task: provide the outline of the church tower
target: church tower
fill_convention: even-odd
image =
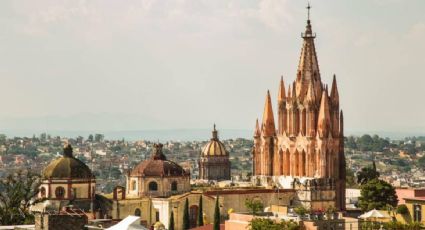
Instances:
[[[328,196],[321,198],[321,204],[333,205],[342,211],[345,207],[345,161],[343,143],[344,139],[343,132],[343,117],[339,105],[339,93],[335,74],[329,92],[328,85],[322,83],[314,40],[317,36],[313,32],[310,17],[310,6],[308,6],[308,18],[305,31],[302,35],[303,43],[295,80],[286,90],[283,76],[280,80],[277,101],[277,121],[275,125],[270,93],[268,90],[261,126],[257,121],[254,136],[253,159],[253,171],[256,181],[264,185],[283,187],[297,188],[305,191],[313,187],[317,190],[323,189]],[[312,200],[304,196],[304,200],[312,209],[316,204]],[[304,181],[303,185],[300,181]]]

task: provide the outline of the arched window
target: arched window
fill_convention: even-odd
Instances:
[[[45,198],[46,196],[46,191],[45,187],[41,187],[40,192],[40,194],[41,198]]]
[[[55,194],[56,198],[61,199],[63,199],[65,194],[65,189],[62,187],[60,186],[55,189]]]
[[[134,179],[131,184],[131,186],[132,190],[136,190],[136,182]]]
[[[171,184],[171,191],[177,191],[177,182],[175,181],[174,180]]]
[[[156,182],[153,181],[149,183],[148,188],[149,186],[149,191],[157,191],[158,190],[158,186]]]
[[[141,214],[141,210],[138,208],[136,208],[134,214],[135,216],[139,216],[140,218]]]

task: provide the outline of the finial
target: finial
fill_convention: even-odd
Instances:
[[[162,144],[158,142],[159,143],[155,143],[153,147],[154,147],[152,156],[151,158],[155,160],[166,160],[166,158],[162,151],[163,145],[164,144]]]
[[[212,132],[212,139],[214,140],[218,140],[218,131],[216,129],[216,125],[214,122],[214,128]]]
[[[308,6],[306,8],[308,11],[308,21],[310,21],[310,9],[312,8],[310,4],[310,2],[308,2]]]
[[[73,150],[70,144],[68,143],[66,143],[63,150],[63,155],[66,157],[73,157]]]

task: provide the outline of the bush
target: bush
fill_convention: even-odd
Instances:
[[[251,230],[299,230],[300,228],[299,224],[295,222],[291,221],[286,221],[282,220],[279,222],[274,221],[270,219],[260,218],[254,218],[254,219],[250,221],[249,228]]]
[[[245,201],[245,205],[248,210],[250,210],[251,214],[254,215],[255,215],[260,212],[263,211],[264,206],[262,202],[259,200],[253,198],[251,199],[246,199]]]
[[[309,212],[304,206],[299,206],[294,208],[294,212],[300,216],[303,216]]]
[[[402,204],[398,206],[397,207],[396,211],[398,214],[402,214],[403,215],[408,214],[409,211],[408,210],[407,206],[403,204]]]

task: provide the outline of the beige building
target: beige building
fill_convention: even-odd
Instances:
[[[96,183],[95,178],[90,169],[81,161],[73,156],[73,151],[71,145],[66,145],[63,151],[63,156],[52,161],[42,172],[42,180],[39,191],[38,197],[49,201],[52,207],[53,206],[59,207],[64,205],[68,205],[71,201],[80,205],[80,208],[87,211],[92,208],[95,192]]]
[[[174,162],[168,161],[162,151],[163,144],[155,144],[151,158],[140,163],[132,170],[128,173],[126,183],[126,194],[128,198],[140,198],[145,196],[154,197],[168,197],[172,195],[188,192],[191,190],[190,183],[190,173],[185,171],[181,166]]]
[[[128,216],[137,214],[141,216],[141,223],[146,226],[150,226],[160,221],[164,226],[168,227],[171,211],[174,215],[175,229],[182,229],[182,223],[185,203],[187,198],[189,206],[189,217],[191,228],[196,226],[199,211],[199,201],[202,196],[203,203],[203,218],[205,224],[213,223],[215,202],[218,196],[220,213],[223,218],[228,215],[229,211],[240,212],[245,212],[249,211],[244,204],[247,199],[257,199],[261,201],[265,207],[270,207],[275,204],[279,204],[288,207],[296,195],[294,190],[258,189],[235,189],[229,190],[220,190],[194,191],[178,195],[174,195],[169,197],[157,197],[129,198],[117,196],[113,201],[113,209],[111,214],[114,219],[122,219]]]
[[[127,174],[127,179],[126,188],[122,187],[116,187],[111,198],[112,202],[110,214],[113,219],[122,219],[130,215],[140,216],[142,225],[149,227],[159,222],[168,228],[171,212],[173,212],[175,225],[175,229],[182,229],[182,224],[185,202],[188,201],[190,226],[194,227],[196,226],[199,213],[199,202],[202,196],[203,204],[203,218],[207,224],[213,222],[215,202],[218,196],[220,207],[221,216],[226,216],[229,210],[239,211],[243,212],[248,211],[245,205],[245,199],[258,199],[266,206],[270,206],[273,204],[290,205],[295,196],[294,190],[290,189],[286,190],[266,189],[260,188],[256,189],[250,188],[243,189],[239,188],[228,189],[228,190],[208,188],[204,188],[198,191],[192,191],[189,183],[190,175],[177,164],[167,160],[163,153],[161,144],[156,144],[150,159],[139,163],[138,165]],[[218,146],[219,151],[225,151],[223,146]]]

